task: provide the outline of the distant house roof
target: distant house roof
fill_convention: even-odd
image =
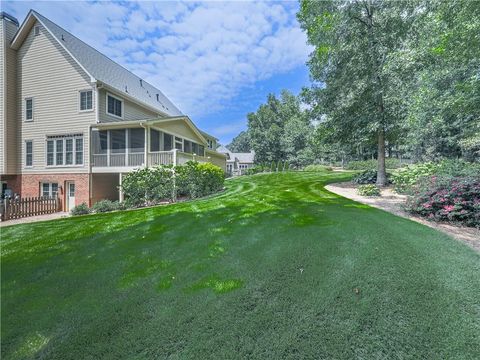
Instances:
[[[254,159],[255,153],[256,152],[252,151],[248,153],[236,153],[232,152],[225,147],[226,146],[221,145],[217,150],[217,152],[223,153],[227,155],[227,158],[232,161],[237,160],[241,163],[254,163]]]
[[[21,44],[26,36],[24,28],[29,31],[34,22],[34,18],[40,22],[47,30],[87,73],[92,79],[92,81],[96,80],[107,85],[117,91],[125,94],[168,116],[179,116],[183,115],[181,111],[158,89],[82,41],[73,35],[34,10],[31,9],[25,20],[12,41],[12,46],[17,49]]]

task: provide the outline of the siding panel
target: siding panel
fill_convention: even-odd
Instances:
[[[110,115],[106,113],[106,96],[107,92],[104,88],[99,91],[99,121],[102,123],[124,121],[142,120],[159,118],[161,116],[154,112],[148,110],[130,101],[123,99],[123,111],[124,109],[123,119],[118,118]],[[123,98],[116,94],[112,94],[120,98]]]
[[[95,123],[95,103],[93,111],[79,113],[79,90],[91,89],[95,91],[90,83],[90,79],[78,65],[48,32],[37,22],[36,25],[40,25],[40,36],[34,36],[33,27],[18,52],[17,66],[18,92],[17,119],[22,128],[19,133],[18,154],[20,167],[23,173],[43,173],[54,172],[71,173],[88,172],[89,126]],[[84,140],[84,165],[71,167],[46,167],[46,135],[62,135],[82,132]],[[25,140],[33,140],[33,167],[25,169]],[[25,101],[27,97],[32,97],[34,102],[34,122],[25,122]]]

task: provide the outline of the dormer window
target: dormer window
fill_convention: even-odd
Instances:
[[[143,87],[143,83],[142,79],[138,80],[140,81],[140,86]]]
[[[34,27],[34,34],[35,36],[39,36],[40,34],[40,26],[38,25]]]
[[[107,94],[107,113],[112,116],[118,117],[119,118],[123,118],[123,102],[121,99],[114,96],[110,94]]]

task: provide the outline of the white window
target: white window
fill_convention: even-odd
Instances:
[[[80,100],[79,98],[80,104],[80,111],[88,111],[93,109],[93,92],[94,91],[90,90],[79,91]]]
[[[33,98],[26,98],[25,101],[25,120],[28,121],[32,121],[33,119]]]
[[[48,197],[57,197],[58,195],[58,183],[41,183],[41,196]]]
[[[47,139],[47,147],[46,151],[47,155],[47,166],[64,166],[83,165],[83,138],[80,134],[76,136],[58,136]]]
[[[110,94],[107,94],[107,102],[106,106],[108,114],[116,117],[123,118],[123,101],[120,99]]]
[[[25,143],[25,165],[29,167],[32,166],[33,166],[33,141],[31,140],[26,140]]]
[[[34,27],[34,34],[35,36],[39,36],[40,34],[40,25],[39,27],[38,25]]]
[[[179,137],[176,137],[175,135],[175,148],[180,151],[183,151],[183,139]]]

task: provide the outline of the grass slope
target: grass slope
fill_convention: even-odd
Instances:
[[[228,182],[228,191],[213,198],[170,206],[15,226],[1,230],[2,359],[40,358],[59,359],[245,358],[320,359],[421,359],[480,359],[480,255],[440,233],[421,225],[334,195],[324,190],[325,183],[348,177],[344,174],[290,173],[239,178]]]

